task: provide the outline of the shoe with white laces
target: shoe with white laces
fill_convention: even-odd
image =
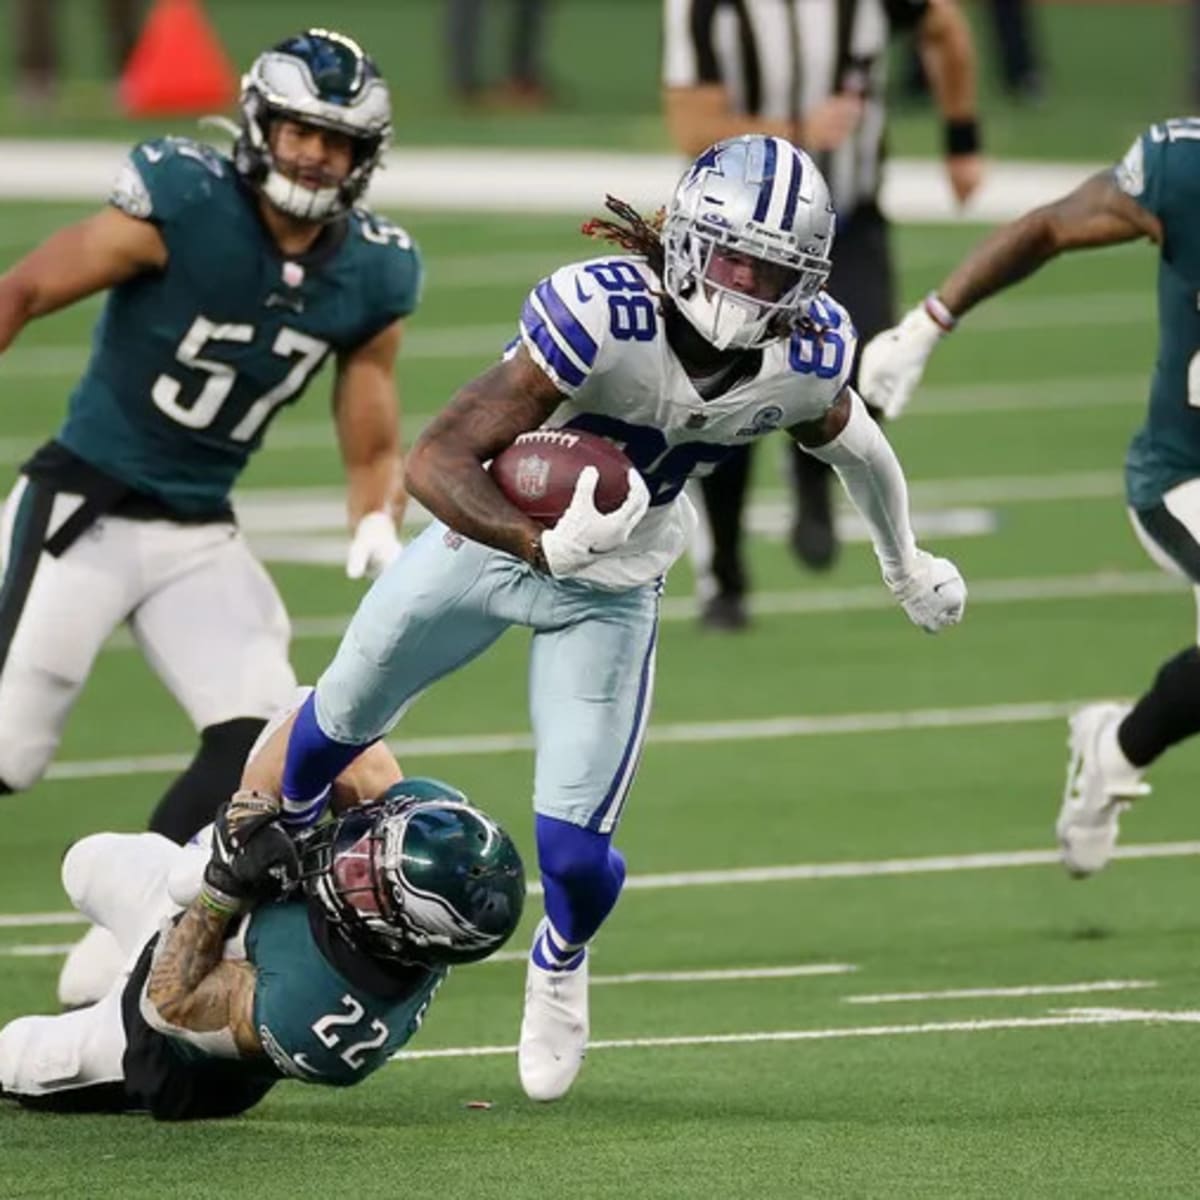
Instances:
[[[1141,772],[1126,761],[1117,746],[1105,747],[1104,740],[1130,710],[1126,705],[1107,702],[1086,705],[1070,717],[1068,743],[1070,754],[1065,791],[1056,826],[1061,859],[1068,872],[1077,877],[1085,877],[1102,869],[1112,856],[1117,839],[1119,818],[1133,800],[1150,792],[1150,787],[1141,781]]]
[[[518,1065],[521,1084],[528,1097],[536,1101],[551,1101],[561,1098],[571,1087],[583,1063],[589,1032],[588,1005],[588,966],[586,955],[572,971],[549,971],[529,961],[527,969],[525,1004],[518,1051]]]

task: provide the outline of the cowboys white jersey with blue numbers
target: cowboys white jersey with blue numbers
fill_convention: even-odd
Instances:
[[[818,420],[834,403],[849,377],[857,337],[846,311],[824,292],[810,303],[811,326],[766,346],[758,372],[707,401],[699,394],[668,342],[660,301],[664,286],[642,257],[606,257],[562,266],[532,290],[523,308],[519,340],[566,398],[545,425],[586,430],[606,437],[621,447],[644,478],[651,493],[651,507],[624,546],[603,556],[576,577],[609,588],[627,588],[650,582],[663,574],[685,549],[695,522],[695,511],[682,489],[689,477],[710,473],[732,448],[797,423]]]

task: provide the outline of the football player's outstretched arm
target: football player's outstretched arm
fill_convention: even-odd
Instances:
[[[1144,237],[1160,243],[1162,236],[1161,222],[1118,187],[1113,169],[1098,172],[1061,199],[1035,209],[993,232],[968,254],[936,291],[954,321],[986,298],[1028,276],[1061,252],[1114,244]]]
[[[946,170],[957,201],[963,202],[975,191],[982,179],[983,169],[978,147],[976,56],[968,22],[955,0],[931,0],[918,29],[918,45],[938,109],[946,125]]]
[[[954,564],[917,548],[911,525],[906,480],[892,447],[853,389],[844,387],[833,406],[818,420],[793,426],[788,432],[806,450],[834,467],[852,501],[866,520],[884,581],[913,623],[932,634],[962,619],[966,596],[965,586]]]
[[[223,948],[230,915],[215,911],[198,898],[192,902],[168,934],[152,965],[147,982],[146,998],[157,1012],[159,1027],[195,1033],[229,1032],[240,1054],[250,1057],[263,1052],[253,1019],[255,970],[249,963],[222,960]]]
[[[545,570],[541,541],[542,527],[510,503],[502,494],[483,465],[520,434],[539,427],[561,403],[563,394],[523,348],[466,384],[424,430],[411,449],[406,466],[406,479],[410,493],[448,526],[471,539],[508,552]]]
[[[1061,199],[1033,210],[990,234],[950,273],[937,290],[906,314],[900,324],[876,336],[863,350],[858,382],[864,397],[891,418],[902,412],[921,378],[926,363],[940,339],[953,329],[958,319],[981,301],[1021,280],[1064,251],[1109,245],[1144,237],[1158,243],[1163,239],[1161,221],[1120,188],[1114,171],[1107,170],[1094,175]]]
[[[168,250],[158,230],[151,222],[132,217],[114,208],[108,208],[84,220],[61,229],[0,276],[0,353],[6,349],[30,320],[53,312],[86,296],[122,282],[143,271],[166,267]]]
[[[353,578],[377,575],[401,549],[395,528],[401,520],[406,499],[402,480],[398,397],[395,382],[395,365],[403,337],[404,320],[397,320],[360,346],[339,358],[334,391],[334,416],[341,455],[347,475],[347,509],[353,537],[347,560],[347,573]]]
[[[218,810],[212,833],[212,848],[199,893],[156,947],[147,980],[145,998],[151,1011],[145,1015],[153,1026],[169,1034],[217,1034],[231,1040],[238,1053],[250,1056],[262,1051],[252,1012],[256,979],[254,967],[245,962],[225,961],[222,954],[229,921],[259,904],[280,897],[297,885],[301,868],[293,840],[278,823],[281,807],[278,797],[255,791],[239,791]]]

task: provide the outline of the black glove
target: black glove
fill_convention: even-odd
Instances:
[[[258,903],[278,899],[291,891],[299,881],[299,861],[294,843],[286,831],[277,824],[282,805],[277,798],[254,791],[242,791],[235,794],[218,812],[214,823],[212,853],[205,870],[201,899],[209,907],[230,916],[245,911]]]

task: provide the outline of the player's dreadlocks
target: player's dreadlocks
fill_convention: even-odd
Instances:
[[[661,208],[648,220],[626,202],[611,195],[606,195],[604,206],[620,220],[616,221],[598,217],[588,220],[580,229],[585,235],[612,242],[625,250],[644,256],[652,271],[661,279],[665,269],[665,257],[661,234],[666,210]]]

